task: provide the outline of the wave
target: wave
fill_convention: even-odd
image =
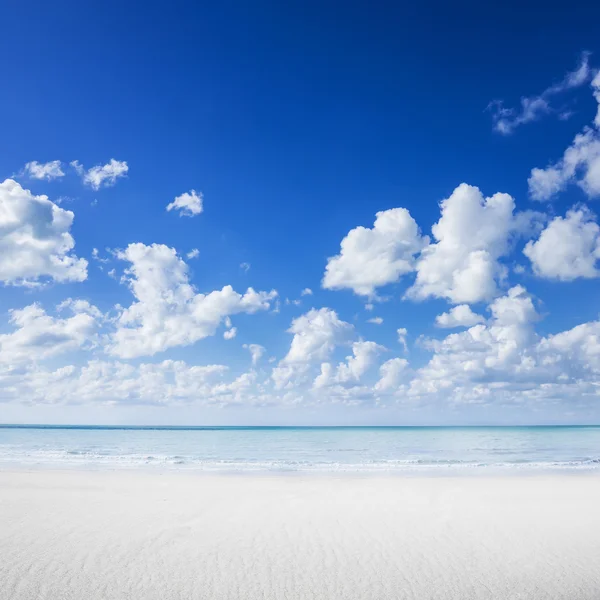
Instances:
[[[321,460],[292,460],[274,459],[254,460],[210,458],[180,455],[169,455],[137,453],[117,454],[94,450],[59,450],[53,449],[22,452],[0,452],[0,463],[6,466],[13,465],[64,468],[74,467],[97,468],[135,468],[142,467],[172,469],[182,469],[212,472],[252,472],[377,473],[449,471],[472,471],[501,470],[505,471],[592,470],[600,469],[600,458],[589,457],[576,460],[549,460],[545,461],[521,459],[510,461],[487,461],[413,458],[409,459],[385,459],[360,462],[344,462]]]

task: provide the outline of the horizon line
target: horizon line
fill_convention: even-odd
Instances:
[[[511,428],[520,427],[524,428],[561,427],[581,428],[586,427],[600,427],[598,423],[585,424],[581,423],[567,424],[444,424],[423,424],[417,425],[413,424],[389,425],[266,425],[197,425],[119,424],[86,424],[82,423],[76,424],[8,423],[0,423],[0,429],[16,429],[20,428],[35,429],[66,429],[83,428],[106,429],[180,429],[184,430],[201,429],[209,430],[228,429],[314,429],[337,428],[341,429],[358,428],[377,428],[381,429],[404,428],[498,428]]]

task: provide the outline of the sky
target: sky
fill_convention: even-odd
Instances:
[[[577,2],[551,9],[545,4],[505,4],[502,11],[476,3],[422,3],[418,6],[338,2],[190,2],[92,5],[61,1],[5,4],[0,54],[5,85],[0,100],[0,282],[0,423],[401,425],[406,424],[543,424],[600,423],[600,224],[600,42],[597,33],[600,6]]]

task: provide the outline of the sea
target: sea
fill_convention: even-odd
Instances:
[[[474,427],[181,427],[0,425],[0,468],[113,469],[183,470],[222,473],[416,473],[457,473],[577,471],[600,470],[600,426]]]

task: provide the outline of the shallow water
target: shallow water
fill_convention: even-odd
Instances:
[[[107,427],[1,426],[0,431],[0,465],[61,468],[79,467],[92,468],[143,468],[192,469],[217,472],[225,471],[278,472],[438,472],[497,469],[524,470],[600,470],[600,427],[587,426],[501,427],[249,427]]]

